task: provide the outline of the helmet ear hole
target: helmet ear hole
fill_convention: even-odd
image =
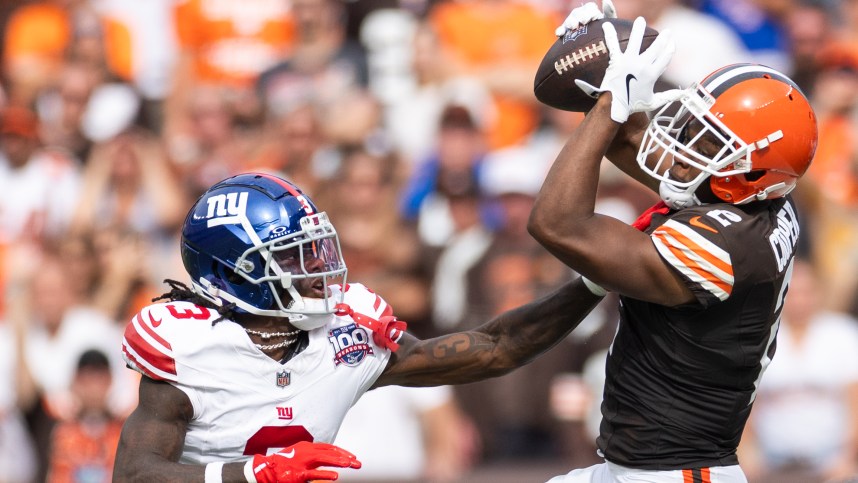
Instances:
[[[214,261],[212,263],[211,272],[215,274],[219,278],[227,282],[232,285],[242,285],[246,280],[220,262]]]
[[[240,285],[247,281],[234,271],[230,270],[226,270],[225,277],[227,281],[231,284],[236,285]]]
[[[749,172],[744,175],[747,181],[749,182],[753,182],[757,181],[765,175],[766,171],[764,170],[754,170]]]
[[[232,285],[240,285],[247,281],[238,274],[235,270],[231,269],[227,266],[222,264],[218,264],[218,271],[223,279]]]

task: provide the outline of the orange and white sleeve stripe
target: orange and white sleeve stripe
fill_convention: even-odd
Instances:
[[[656,229],[651,236],[657,249],[665,260],[676,268],[685,276],[692,281],[697,283],[706,290],[723,302],[731,295],[734,282],[734,276],[730,254],[695,231],[690,227],[674,220],[669,220],[664,224]]]

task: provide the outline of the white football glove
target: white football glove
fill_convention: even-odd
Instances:
[[[654,87],[657,80],[665,70],[676,48],[668,28],[661,32],[645,52],[640,52],[646,23],[642,17],[638,17],[633,24],[625,52],[621,50],[616,31],[613,25],[607,22],[602,25],[610,60],[601,85],[597,87],[579,79],[575,80],[576,85],[588,95],[595,98],[606,91],[612,93],[611,119],[622,124],[633,113],[653,110],[677,98],[682,91],[676,90],[654,93]]]
[[[606,18],[617,18],[616,10],[611,0],[603,0],[601,11],[597,6],[595,2],[589,2],[572,10],[562,24],[556,28],[555,33],[556,37],[562,37],[569,31],[575,30],[579,27],[595,20]]]

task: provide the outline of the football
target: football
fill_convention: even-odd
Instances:
[[[625,50],[632,27],[632,21],[623,19],[603,19],[591,22],[567,33],[555,41],[542,60],[537,70],[534,81],[534,94],[539,101],[549,106],[566,111],[585,112],[592,108],[596,100],[585,94],[574,82],[577,78],[599,87],[609,64],[609,54],[604,38],[602,24],[607,21],[614,25],[621,48]],[[657,30],[647,27],[643,38],[641,51],[645,50],[654,41],[658,34]]]

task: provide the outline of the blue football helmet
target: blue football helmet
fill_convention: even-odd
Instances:
[[[182,229],[182,259],[196,293],[219,306],[229,303],[235,304],[235,312],[277,317],[288,317],[292,325],[303,330],[310,330],[324,325],[337,304],[342,302],[347,270],[335,229],[324,212],[319,212],[312,201],[290,182],[269,174],[251,173],[234,176],[218,183],[205,192],[188,213]],[[299,286],[303,289],[304,295],[299,294]]]

